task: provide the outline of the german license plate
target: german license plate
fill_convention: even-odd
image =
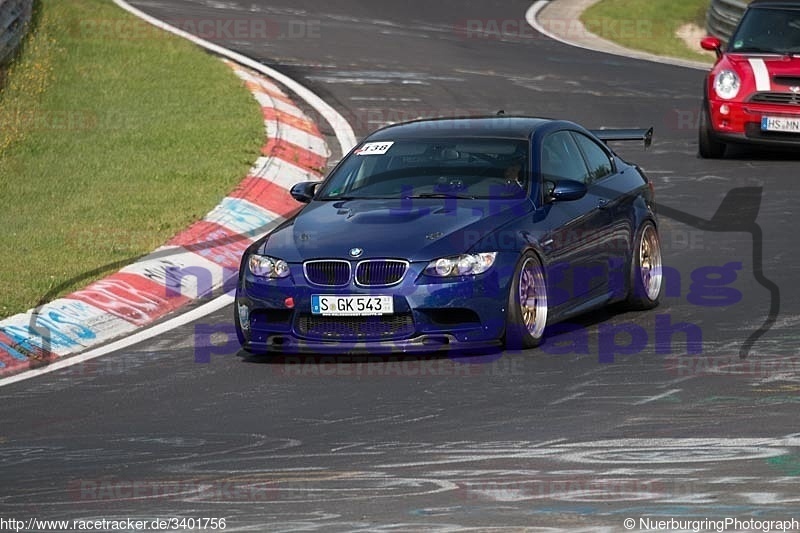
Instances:
[[[765,131],[800,133],[800,118],[773,117],[763,116],[761,122],[761,130]]]
[[[371,316],[393,314],[393,300],[392,296],[368,296],[356,295],[350,296],[312,295],[311,300],[311,308],[312,314],[328,316]]]

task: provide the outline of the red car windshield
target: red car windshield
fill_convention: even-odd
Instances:
[[[759,53],[800,54],[800,9],[762,8],[751,8],[746,13],[738,29],[729,42],[728,53]]]

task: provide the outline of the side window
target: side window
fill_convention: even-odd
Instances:
[[[541,168],[542,178],[548,181],[555,182],[562,179],[567,179],[586,182],[588,177],[588,172],[584,160],[572,135],[567,131],[558,131],[547,136],[542,143]]]
[[[606,151],[601,148],[595,141],[584,135],[579,133],[573,133],[573,134],[585,157],[587,165],[589,169],[589,182],[595,181],[610,175],[613,171],[613,164]]]

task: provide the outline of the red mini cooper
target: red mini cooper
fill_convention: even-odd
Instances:
[[[753,144],[779,146],[800,146],[800,0],[754,0],[747,9],[723,53],[721,41],[715,37],[707,37],[700,42],[703,48],[717,52],[717,61],[705,81],[703,105],[699,128],[699,155],[705,158],[719,158],[724,156],[727,144]]]

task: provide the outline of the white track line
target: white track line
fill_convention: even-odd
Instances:
[[[0,387],[4,386],[52,372],[102,356],[128,347],[135,344],[149,339],[208,315],[221,309],[233,302],[233,296],[226,294],[181,315],[164,322],[140,331],[129,336],[101,347],[53,362],[46,366],[30,370],[4,378],[0,379]]]
[[[575,399],[582,397],[586,393],[584,392],[577,392],[579,393],[572,394],[552,402],[548,405],[554,406],[552,405],[557,405]]]
[[[257,71],[277,81],[292,91],[320,114],[331,126],[337,138],[339,144],[342,157],[347,154],[356,143],[356,139],[353,129],[344,117],[317,95],[300,83],[285,75],[252,59],[200,38],[157,19],[132,6],[123,0],[114,0],[115,4],[134,15],[159,28],[184,38],[208,50],[221,56],[226,57],[242,65]]]
[[[598,49],[590,46],[570,41],[546,29],[538,20],[538,14],[554,0],[536,0],[527,11],[525,15],[526,20],[530,26],[540,33],[554,40],[570,46],[596,52],[634,59],[698,70],[711,70],[711,65],[705,65],[689,60],[684,60],[667,57],[663,57],[634,50],[629,51],[620,45],[618,45],[622,50],[618,51]]]
[[[665,398],[682,391],[682,389],[672,389],[672,390],[665,392],[661,394],[646,398],[640,401],[634,402],[633,406],[634,405],[642,405],[661,399]]]
[[[123,0],[113,0],[118,6],[155,26],[189,40],[201,47],[248,67],[278,81],[292,91],[314,109],[330,124],[334,131],[339,144],[342,158],[356,143],[356,138],[352,128],[345,118],[317,95],[293,79],[242,55],[201,39],[158,20],[133,7]],[[219,310],[233,303],[233,296],[225,294],[203,305],[181,315],[101,347],[73,356],[58,360],[43,367],[26,371],[0,379],[0,387],[9,385],[75,365],[126,348],[187,324]]]

